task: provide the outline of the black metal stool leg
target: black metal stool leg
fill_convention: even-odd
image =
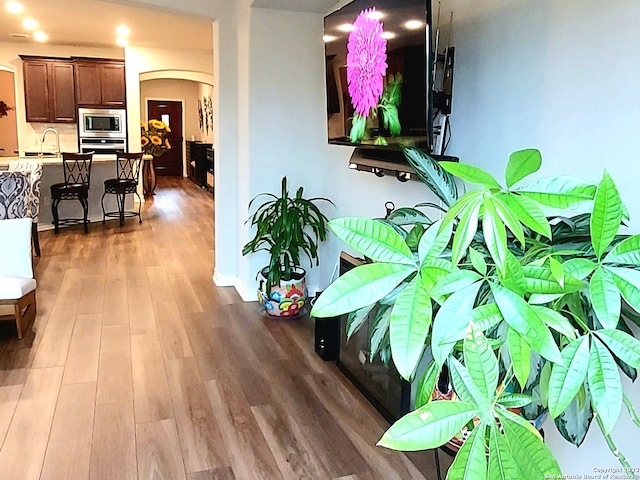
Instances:
[[[54,227],[54,233],[57,234],[59,233],[59,224],[58,209],[59,199],[52,199],[52,202],[51,207],[53,219]]]
[[[104,226],[105,223],[106,217],[106,214],[104,206],[104,199],[107,193],[106,191],[106,189],[101,198],[101,206],[103,214],[103,218],[102,222]]]
[[[80,201],[83,207],[84,216],[83,214],[84,231],[86,233],[88,233],[88,199],[84,198],[83,197]]]
[[[117,194],[118,204],[119,218],[120,225],[121,227],[124,223],[125,215],[125,204],[126,196],[125,192],[120,192]]]

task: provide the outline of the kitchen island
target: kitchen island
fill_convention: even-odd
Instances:
[[[0,157],[0,170],[7,169],[10,161],[14,160],[29,161],[40,161],[43,165],[43,173],[41,189],[40,206],[38,221],[38,230],[52,229],[51,197],[50,188],[52,184],[65,182],[61,156],[29,157]],[[116,177],[115,154],[94,154],[92,163],[89,194],[89,212],[88,217],[90,222],[97,222],[102,221],[101,199],[104,192],[104,180]],[[61,201],[58,207],[59,216],[61,219],[70,218],[82,218],[82,207],[79,201]],[[117,204],[115,195],[106,195],[104,201],[105,211],[117,211]],[[125,209],[129,210],[133,209],[133,195],[127,195]],[[141,184],[138,189],[141,198],[143,198]]]

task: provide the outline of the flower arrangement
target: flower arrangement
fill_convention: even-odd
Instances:
[[[141,121],[141,144],[143,152],[157,157],[161,156],[165,151],[171,148],[171,146],[166,136],[171,131],[168,125],[161,121],[156,119],[151,119],[147,122]]]

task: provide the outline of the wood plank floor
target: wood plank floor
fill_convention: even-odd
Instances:
[[[243,303],[233,289],[213,286],[213,203],[211,195],[184,179],[161,178],[155,196],[144,204],[142,225],[130,218],[121,228],[116,221],[91,225],[88,235],[79,227],[64,228],[57,237],[52,231],[41,232],[42,256],[34,261],[38,285],[38,315],[21,341],[17,340],[13,324],[0,324],[0,477],[13,480],[204,479],[436,479],[430,451],[407,455],[374,446],[388,425],[332,363],[324,363],[313,351],[312,320],[282,321],[262,318],[255,303]]]

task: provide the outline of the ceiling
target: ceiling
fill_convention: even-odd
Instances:
[[[118,25],[124,24],[130,28],[129,45],[147,47],[198,49],[212,50],[212,23],[210,19],[184,16],[96,0],[19,0],[25,8],[24,13],[17,15],[11,14],[5,9],[0,10],[0,42],[9,42],[32,43],[34,39],[16,38],[11,34],[31,34],[22,25],[22,17],[33,17],[39,24],[39,28],[48,35],[47,44],[117,48],[115,30]]]

